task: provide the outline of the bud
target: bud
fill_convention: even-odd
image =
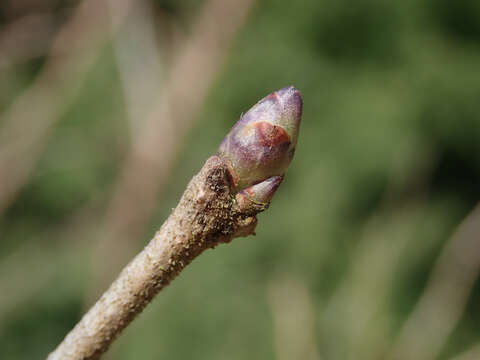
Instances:
[[[269,204],[280,184],[283,179],[283,176],[275,176],[268,179],[257,184],[242,190],[236,195],[236,201],[240,209],[244,211],[253,210],[264,210]]]
[[[274,176],[280,176],[285,173],[293,157],[297,140],[302,111],[302,99],[299,91],[291,86],[272,93],[261,100],[242,116],[222,142],[217,154],[226,161],[229,167],[233,185],[237,191],[244,189]]]

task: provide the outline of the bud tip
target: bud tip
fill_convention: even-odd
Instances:
[[[292,85],[273,92],[261,100],[242,116],[222,142],[218,151],[218,155],[228,162],[231,177],[236,190],[241,190],[258,183],[273,176],[280,176],[284,174],[292,160],[295,149],[302,112],[302,100],[300,92]]]

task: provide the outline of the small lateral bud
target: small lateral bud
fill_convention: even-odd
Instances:
[[[293,157],[297,140],[302,111],[302,99],[299,91],[292,86],[274,92],[261,100],[242,116],[222,142],[217,154],[226,161],[229,167],[234,190],[238,191],[249,187],[273,176],[280,176],[285,173]]]
[[[240,209],[244,211],[253,210],[264,210],[269,204],[283,179],[283,176],[275,176],[242,190],[236,195],[236,201]]]

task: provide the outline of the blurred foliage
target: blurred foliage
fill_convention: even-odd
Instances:
[[[176,204],[187,182],[217,146],[239,115],[267,93],[292,83],[303,92],[304,115],[296,156],[282,187],[268,212],[261,215],[256,237],[236,241],[203,254],[131,324],[111,350],[110,359],[274,359],[276,350],[274,320],[267,292],[271,280],[289,273],[307,288],[313,305],[316,347],[324,359],[379,359],[389,347],[423,291],[430,272],[443,245],[480,198],[480,19],[480,2],[475,0],[337,1],[307,1],[258,0],[245,27],[236,39],[192,130],[184,140],[169,182],[158,198],[158,207],[143,238],[131,240],[143,245]],[[0,308],[12,296],[16,305],[0,312],[0,359],[36,359],[44,357],[64,336],[85,309],[86,287],[91,275],[90,241],[69,239],[68,233],[54,231],[88,202],[108,197],[129,144],[125,104],[112,48],[107,45],[83,85],[81,91],[57,124],[29,181],[0,223]],[[447,359],[477,342],[480,337],[480,286],[478,280],[463,316],[438,358]],[[44,58],[36,58],[6,69],[0,67],[0,107],[2,111],[31,83],[42,68]],[[201,1],[158,1],[154,1],[155,9],[188,24],[201,6]],[[374,314],[365,332],[355,332],[357,317],[352,308]],[[366,292],[378,292],[379,305],[352,306]],[[12,20],[12,0],[0,5],[1,24]],[[50,10],[61,14],[75,3],[71,1],[50,1]],[[53,270],[38,281],[32,262]],[[369,248],[366,260],[359,255],[370,240],[376,245]],[[388,281],[375,283],[379,272],[388,274]],[[35,285],[27,298],[15,294]],[[19,252],[21,262],[8,261]],[[355,343],[364,344],[359,353]],[[68,248],[72,240],[80,243]]]

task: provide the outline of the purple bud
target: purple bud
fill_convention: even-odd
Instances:
[[[302,99],[299,91],[291,86],[272,93],[261,100],[242,116],[222,142],[218,151],[218,155],[228,162],[233,184],[236,190],[244,189],[273,176],[283,175],[287,169],[293,157],[297,140],[302,111]]]
[[[267,207],[272,199],[275,193],[283,179],[283,176],[275,176],[268,179],[257,184],[242,190],[236,195],[236,200],[238,205],[242,210],[246,210],[258,208],[258,207],[263,208]]]

